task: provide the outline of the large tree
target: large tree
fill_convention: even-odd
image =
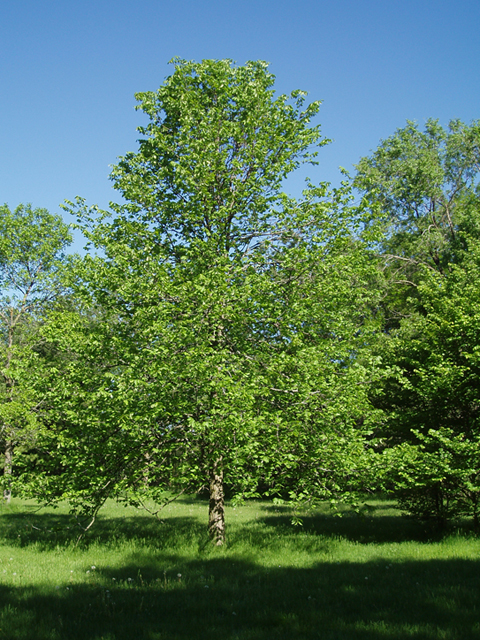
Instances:
[[[78,289],[103,313],[90,340],[82,322],[74,331],[82,357],[61,377],[62,401],[55,404],[57,432],[66,461],[72,448],[85,448],[81,476],[66,472],[51,476],[52,492],[80,501],[87,496],[94,511],[107,495],[150,489],[152,495],[169,485],[192,490],[206,489],[210,494],[209,532],[218,545],[225,540],[224,484],[243,496],[255,494],[260,480],[279,491],[304,477],[303,494],[329,495],[343,481],[354,485],[363,453],[362,436],[369,430],[364,380],[366,368],[355,360],[368,342],[368,313],[372,266],[358,242],[348,190],[329,191],[325,185],[307,187],[301,200],[290,199],[282,190],[283,180],[302,163],[312,162],[323,143],[318,126],[309,124],[320,103],[304,104],[304,92],[274,96],[274,79],[263,62],[250,62],[238,68],[229,60],[196,62],[174,61],[174,71],[157,92],[138,93],[139,107],[151,121],[140,130],[139,150],[122,157],[111,173],[113,184],[127,202],[106,212],[86,208],[81,199],[73,208],[98,255],[86,258]],[[88,385],[80,373],[88,362],[97,363],[94,375],[87,373]]]

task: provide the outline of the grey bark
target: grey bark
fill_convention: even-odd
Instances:
[[[4,490],[4,499],[7,504],[10,503],[11,497],[11,483],[10,479],[12,474],[13,468],[13,444],[11,440],[6,441],[5,453],[4,474],[7,478],[7,482],[6,486]]]
[[[224,501],[223,468],[223,461],[220,457],[214,464],[210,472],[210,489],[209,512],[209,524],[208,528],[210,537],[216,546],[220,546],[224,544],[225,540],[225,524]]]

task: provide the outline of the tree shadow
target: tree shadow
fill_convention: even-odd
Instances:
[[[27,509],[21,512],[2,513],[0,528],[0,537],[11,545],[22,547],[34,545],[41,551],[76,544],[81,548],[87,548],[94,543],[110,546],[130,541],[141,540],[158,548],[175,548],[181,545],[199,544],[201,548],[208,544],[207,523],[197,519],[196,515],[169,516],[162,519],[130,512],[122,516],[99,515],[92,529],[78,541],[83,531],[71,515],[54,511],[36,512]],[[292,525],[290,507],[270,506],[259,504],[259,514],[254,519],[230,525],[227,514],[227,534],[230,547],[247,542],[252,547],[265,545],[282,536],[297,538],[299,546],[319,551],[318,543],[343,539],[362,544],[403,542],[410,541],[426,543],[439,540],[452,533],[452,529],[437,529],[433,523],[423,523],[410,518],[392,515],[362,516],[352,512],[344,512],[341,517],[327,513],[320,513],[303,516],[301,526]],[[185,500],[184,504],[198,505],[198,500]],[[457,532],[469,533],[468,527]]]
[[[137,553],[118,569],[98,566],[89,583],[62,585],[56,590],[0,586],[0,599],[3,604],[0,615],[0,638],[47,640],[59,639],[68,640],[209,640],[213,637],[228,640],[318,640],[389,640],[408,637],[417,640],[474,640],[480,637],[478,613],[480,605],[479,575],[480,561],[454,560],[430,560],[426,561],[347,563],[322,562],[311,568],[262,568],[251,562],[218,557],[209,557],[187,562],[173,555],[156,558],[146,553],[143,557]]]
[[[3,514],[0,529],[0,535],[4,541],[14,546],[26,547],[34,544],[39,551],[53,549],[59,546],[78,545],[79,548],[87,548],[93,544],[104,544],[110,546],[131,541],[138,541],[158,547],[173,546],[180,541],[184,544],[190,540],[206,537],[206,526],[191,517],[170,517],[162,521],[148,515],[130,515],[111,517],[99,515],[93,527],[78,540],[83,531],[70,514],[53,513],[49,512],[32,514],[18,513]]]
[[[420,522],[406,517],[394,516],[369,517],[352,513],[337,517],[333,515],[310,515],[302,517],[302,525],[295,527],[299,531],[326,538],[340,538],[363,544],[404,542],[409,541],[426,543],[440,540],[451,534],[453,529],[448,528],[440,529],[433,523]],[[267,516],[261,519],[266,526],[281,530],[285,533],[292,530],[292,522],[290,516]]]
[[[209,546],[206,525],[194,516],[170,516],[162,522],[138,513],[121,517],[100,516],[95,528],[79,545],[84,548],[112,547],[127,542],[121,567],[112,568],[99,562],[85,575],[54,587],[49,585],[23,586],[19,575],[11,588],[0,584],[0,639],[17,640],[206,640],[215,637],[230,640],[330,639],[355,640],[389,640],[406,637],[421,640],[480,640],[480,560],[439,560],[399,561],[381,559],[367,562],[323,561],[308,569],[282,565],[285,539],[289,538],[287,556],[293,549],[327,557],[341,537],[359,544],[424,540],[425,531],[417,524],[397,516],[360,517],[351,513],[339,518],[329,514],[306,516],[303,527],[293,527],[287,510],[260,505],[255,520],[235,523],[228,532],[228,552]],[[0,529],[8,544],[48,550],[73,544],[78,534],[72,527],[71,517],[58,512],[34,513],[2,513]],[[255,564],[255,550],[268,548],[270,567]],[[291,564],[290,555],[284,561]]]
[[[382,509],[374,506],[359,514],[352,509],[348,509],[338,512],[323,512],[303,515],[301,519],[301,525],[297,525],[297,530],[326,538],[339,538],[363,544],[379,543],[399,543],[408,541],[424,543],[441,540],[453,533],[460,533],[467,535],[474,533],[470,522],[457,522],[441,527],[434,521],[421,521],[401,513],[391,514],[392,506],[388,507],[388,514],[382,513]],[[269,527],[273,527],[286,533],[292,529],[292,508],[282,505],[263,505],[259,508],[268,514],[257,519]]]

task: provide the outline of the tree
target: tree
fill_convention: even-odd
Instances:
[[[423,133],[412,123],[381,144],[372,156],[361,160],[355,182],[373,207],[381,210],[386,232],[386,238],[377,249],[386,274],[384,338],[380,347],[386,371],[384,382],[373,393],[376,405],[387,413],[386,425],[380,434],[386,449],[382,465],[388,472],[386,480],[395,483],[405,509],[417,515],[433,517],[442,522],[455,515],[471,515],[478,526],[479,466],[478,339],[478,294],[474,283],[478,276],[480,142],[480,123],[468,125],[453,120],[446,131],[435,121],[428,121]]]
[[[384,362],[392,365],[392,373],[378,390],[377,402],[387,413],[387,428],[383,434],[390,449],[384,459],[384,467],[389,467],[403,505],[409,512],[422,517],[433,517],[440,523],[445,523],[450,517],[470,515],[478,528],[480,500],[480,405],[479,401],[480,373],[478,353],[480,300],[475,284],[480,272],[478,248],[473,244],[461,265],[454,265],[445,276],[427,270],[418,286],[420,302],[411,300],[410,319],[403,321],[399,330],[390,339],[384,351]]]
[[[359,460],[353,454],[370,424],[356,404],[365,397],[362,366],[349,373],[357,354],[368,341],[368,296],[362,286],[372,278],[372,267],[356,239],[350,196],[346,187],[330,193],[326,185],[308,185],[301,201],[289,198],[282,191],[283,179],[303,162],[313,162],[321,141],[319,127],[309,125],[320,103],[304,106],[305,94],[297,90],[289,96],[274,97],[273,78],[262,61],[236,67],[229,60],[194,62],[174,60],[174,72],[157,91],[136,95],[151,123],[140,129],[139,151],[122,157],[110,176],[126,203],[103,213],[80,200],[70,206],[99,255],[86,258],[78,289],[105,313],[92,339],[78,338],[79,361],[103,363],[91,385],[79,378],[78,368],[61,374],[69,382],[55,413],[65,461],[73,446],[102,453],[102,464],[96,455],[84,458],[81,476],[62,473],[50,477],[53,494],[89,504],[93,512],[107,495],[123,495],[137,501],[139,488],[156,497],[167,486],[210,492],[209,533],[218,545],[225,541],[224,485],[241,495],[256,495],[260,479],[281,491],[286,478],[298,478],[309,454],[325,455],[325,465],[318,465],[306,489],[327,494],[337,487],[342,476],[353,480]],[[349,381],[350,393],[342,394],[340,380]],[[341,457],[340,448],[349,448],[351,455]]]
[[[388,288],[384,305],[388,326],[396,327],[403,314],[402,308],[407,297],[415,296],[419,275],[423,273],[423,267],[444,273],[465,256],[467,238],[479,237],[480,231],[478,212],[478,190],[480,121],[468,125],[456,120],[450,122],[448,128],[444,128],[435,120],[428,120],[424,131],[420,131],[416,123],[408,122],[405,128],[397,130],[394,135],[382,142],[372,156],[361,158],[353,184],[362,194],[368,206],[380,215],[371,219],[377,224],[382,223],[383,237],[377,248],[388,281],[395,284]]]
[[[2,378],[0,383],[1,397],[0,415],[1,423],[0,435],[4,448],[5,499],[10,500],[10,477],[12,473],[14,447],[31,439],[37,401],[32,394],[32,390],[25,380],[27,370],[26,363],[32,344],[32,337],[41,322],[46,307],[60,292],[59,266],[63,258],[63,251],[71,242],[70,232],[59,216],[52,215],[45,209],[33,209],[31,205],[20,205],[12,212],[5,203],[0,209],[0,310]]]

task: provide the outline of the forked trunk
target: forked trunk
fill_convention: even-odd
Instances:
[[[10,503],[11,497],[11,478],[13,467],[13,444],[11,440],[8,440],[6,443],[4,463],[4,473],[6,482],[4,492],[4,498],[7,503]]]
[[[225,525],[224,502],[223,469],[223,461],[221,457],[215,461],[210,472],[210,489],[209,512],[209,534],[211,539],[215,545],[220,546],[224,544],[225,540]]]

